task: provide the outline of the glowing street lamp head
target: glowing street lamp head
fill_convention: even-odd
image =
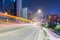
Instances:
[[[6,15],[9,13],[5,12]]]
[[[42,13],[41,8],[40,10],[39,8],[38,13]]]

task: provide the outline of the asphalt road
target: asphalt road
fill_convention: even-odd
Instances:
[[[12,27],[0,27],[0,40],[46,40],[44,39],[43,38],[44,34],[41,26],[30,24],[24,24],[26,25],[21,25],[17,26],[19,25]],[[57,34],[55,37],[55,34],[51,31],[48,29],[43,27],[43,28],[47,33],[48,36],[47,37],[51,40],[60,40],[60,38],[57,38]]]
[[[42,33],[42,32],[40,28],[41,27],[39,27],[35,25],[27,25],[23,27],[19,27],[12,29],[14,30],[10,29],[2,32],[1,30],[0,35],[0,40],[43,40],[42,36],[43,38]]]

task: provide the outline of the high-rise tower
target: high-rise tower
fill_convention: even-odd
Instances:
[[[20,17],[21,17],[22,9],[22,0],[16,0],[16,4],[17,16]]]

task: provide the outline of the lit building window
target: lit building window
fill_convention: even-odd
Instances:
[[[12,0],[15,2],[17,0]]]

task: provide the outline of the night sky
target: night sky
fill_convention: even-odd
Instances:
[[[24,8],[24,7],[28,7],[34,13],[35,12],[39,9],[41,9],[43,11],[43,13],[56,13],[56,14],[60,14],[60,0],[22,0],[22,3],[23,4],[22,7]],[[13,5],[13,2],[14,0],[5,0],[6,1],[6,5],[5,6],[7,6],[8,9],[10,7],[10,8],[13,8],[13,7],[10,7],[10,5]],[[0,10],[2,8],[2,2],[1,2],[2,0],[0,0]],[[9,5],[8,4],[9,4]],[[8,5],[8,6],[7,5]]]
[[[23,7],[27,7],[33,11],[34,12],[35,12],[39,9],[40,9],[45,13],[54,13],[59,14],[60,12],[60,0],[22,0],[23,2]]]

